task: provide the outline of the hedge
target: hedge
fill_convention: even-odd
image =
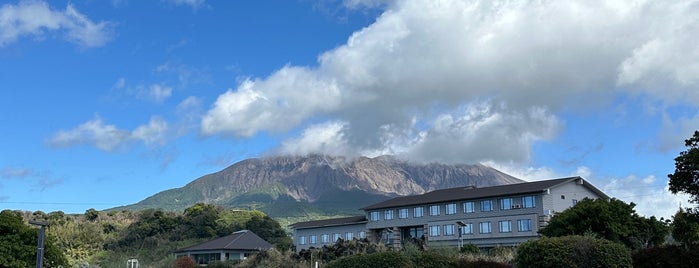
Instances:
[[[623,245],[606,240],[580,236],[563,236],[565,237],[542,238],[531,240],[522,244],[518,247],[515,261],[517,268],[538,267],[605,267],[632,267],[631,251]]]

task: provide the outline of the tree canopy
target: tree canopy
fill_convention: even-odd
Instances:
[[[24,223],[20,212],[8,210],[3,210],[0,214],[0,267],[34,267],[36,260],[36,251],[38,233],[36,228],[33,228]],[[47,236],[44,242],[44,266],[51,267],[66,266],[67,262],[65,256],[56,247],[52,238]]]
[[[681,192],[689,194],[691,197],[690,201],[694,203],[699,203],[699,131],[695,131],[693,136],[685,141],[686,150],[679,153],[679,156],[675,158],[675,169],[674,173],[668,175],[669,179],[669,188],[672,193],[676,193]]]
[[[633,203],[628,204],[618,199],[607,200],[603,199],[586,199],[580,201],[574,206],[553,216],[547,226],[540,230],[541,234],[550,237],[556,237],[572,235],[582,235],[589,234],[612,241],[624,244],[631,248],[642,248],[657,245],[663,243],[668,230],[667,224],[652,217],[646,219],[636,214]]]

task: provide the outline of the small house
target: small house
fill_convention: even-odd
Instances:
[[[205,265],[215,261],[242,260],[253,254],[257,253],[263,250],[271,249],[273,245],[269,243],[251,231],[247,230],[241,230],[226,236],[178,250],[174,252],[177,257],[188,256],[192,258],[198,265]]]

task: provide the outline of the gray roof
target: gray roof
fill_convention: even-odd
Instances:
[[[254,250],[269,249],[274,246],[261,238],[251,231],[247,230],[242,230],[220,238],[205,242],[196,245],[174,251],[177,253],[182,252],[200,251],[223,250]]]
[[[326,227],[333,226],[346,225],[366,223],[367,221],[366,216],[351,216],[353,217],[335,218],[322,220],[308,221],[304,222],[300,222],[289,225],[291,227],[295,229],[300,229],[320,227]]]
[[[468,187],[462,187],[437,190],[420,195],[398,197],[374,204],[363,208],[365,210],[369,210],[396,207],[445,202],[469,199],[475,199],[510,195],[534,193],[538,193],[565,183],[577,180],[581,180],[582,184],[603,198],[610,198],[605,194],[580,177],[570,177],[550,180],[510,184],[480,188]]]

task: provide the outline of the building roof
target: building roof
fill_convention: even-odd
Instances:
[[[335,218],[322,220],[308,221],[304,222],[300,222],[289,225],[291,227],[295,229],[300,229],[321,227],[325,227],[356,224],[366,223],[367,221],[366,216],[351,216],[353,217]]]
[[[363,208],[364,210],[368,210],[424,204],[445,202],[468,199],[475,199],[500,196],[534,193],[539,193],[548,189],[576,180],[583,185],[601,197],[609,199],[609,197],[601,191],[580,177],[570,177],[550,180],[510,184],[480,188],[470,187],[461,187],[438,190],[433,191],[420,195],[398,197],[374,204]]]
[[[247,230],[242,230],[233,233],[230,235],[219,238],[188,247],[177,250],[175,252],[207,251],[216,250],[254,250],[269,249],[273,247],[273,245],[269,243],[251,231]]]

